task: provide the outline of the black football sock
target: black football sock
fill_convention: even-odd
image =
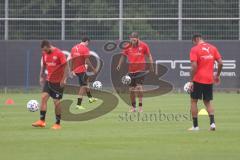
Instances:
[[[92,96],[89,90],[87,93],[88,98],[92,98]]]
[[[136,102],[132,102],[132,107],[135,108],[136,108]]]
[[[45,121],[46,111],[40,111],[40,120]]]
[[[210,125],[213,123],[215,123],[214,116],[215,115],[209,115],[210,121]]]
[[[193,127],[198,127],[198,118],[197,117],[193,117]]]
[[[60,124],[61,116],[62,115],[56,115],[56,124]]]
[[[78,100],[77,105],[81,105],[82,101],[82,98],[78,98]]]

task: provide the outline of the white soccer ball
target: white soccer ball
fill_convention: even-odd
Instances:
[[[127,85],[131,83],[131,77],[128,75],[126,75],[122,77],[122,83],[126,85]]]
[[[38,101],[34,100],[30,100],[27,104],[27,109],[31,112],[35,112],[39,110],[39,105]]]
[[[95,81],[92,85],[94,89],[98,89],[96,90],[102,89],[102,83],[99,81]]]
[[[184,86],[184,91],[188,93],[189,95],[191,92],[191,82],[187,82]]]

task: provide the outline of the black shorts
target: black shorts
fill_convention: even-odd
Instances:
[[[191,93],[191,98],[194,99],[201,99],[209,101],[213,99],[213,84],[205,84],[194,82],[193,83],[193,91]]]
[[[133,73],[129,73],[128,75],[129,75],[131,79],[131,84],[130,82],[129,86],[134,87],[136,87],[138,85],[142,85],[144,82],[144,76],[145,76],[144,72],[137,72]]]
[[[48,93],[50,96],[51,97],[54,99],[62,99],[63,95],[63,89],[64,91],[63,87],[60,86],[60,83],[52,83],[48,81],[45,82],[45,83],[42,91]]]
[[[77,77],[78,75],[79,85],[82,86],[86,86],[88,83],[88,78],[89,78],[87,74],[85,73],[87,72],[82,72],[84,73],[76,73]]]

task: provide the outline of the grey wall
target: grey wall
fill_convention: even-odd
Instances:
[[[19,86],[23,87],[32,86],[38,86],[38,78],[40,66],[40,58],[41,54],[40,47],[40,41],[0,41],[0,87],[11,86]],[[181,60],[188,60],[189,54],[190,49],[192,45],[190,41],[146,41],[149,45],[155,61],[157,60],[168,68],[168,72],[161,78],[166,80],[173,84],[175,88],[183,87],[183,84],[189,80],[189,76],[180,76],[180,72],[186,74],[189,72],[189,63]],[[240,52],[239,54],[240,46],[240,41],[214,41],[209,43],[211,43],[217,46],[225,61],[224,66],[223,72],[222,83],[218,88],[240,88],[240,63]],[[118,54],[120,50],[116,48],[116,49],[110,52],[105,51],[103,47],[106,41],[92,41],[90,46],[91,50],[96,52],[102,59],[104,61],[104,65],[98,77],[99,80],[103,82],[104,86],[111,86],[110,73],[111,59],[113,55]],[[52,43],[59,48],[63,50],[70,51],[71,47],[78,42],[76,41],[53,41]],[[70,82],[75,84],[75,81]],[[226,60],[233,60],[229,61]]]

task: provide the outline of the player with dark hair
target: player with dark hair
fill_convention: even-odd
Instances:
[[[118,70],[120,70],[122,64],[125,59],[125,57],[127,57],[129,64],[129,69],[128,69],[131,80],[129,91],[130,91],[130,97],[132,106],[130,110],[132,112],[136,112],[136,97],[140,98],[139,99],[139,112],[143,111],[142,105],[143,91],[144,74],[146,71],[145,62],[146,64],[145,57],[146,57],[150,63],[150,69],[153,73],[154,70],[153,65],[153,60],[148,45],[139,39],[138,34],[137,32],[133,32],[130,36],[130,43],[126,45],[124,50],[123,51],[118,64],[117,69]]]
[[[214,117],[214,109],[211,103],[211,101],[213,98],[213,84],[216,83],[220,83],[220,75],[222,68],[223,65],[221,56],[217,48],[214,46],[210,44],[205,42],[200,34],[197,34],[192,36],[192,41],[195,46],[191,49],[190,53],[191,69],[191,109],[193,121],[193,126],[188,130],[194,131],[199,130],[198,123],[198,109],[197,107],[198,99],[203,99],[204,104],[206,107],[209,115],[210,121],[210,130],[213,131],[217,128],[216,127]],[[214,66],[215,61],[218,63],[218,67],[217,72],[218,73],[214,74]]]
[[[56,122],[52,127],[52,129],[60,129],[61,127],[60,123],[61,117],[60,99],[62,99],[63,93],[63,86],[65,82],[66,78],[65,67],[66,69],[66,58],[62,51],[59,49],[51,45],[49,41],[45,40],[43,40],[41,44],[42,54],[41,62],[40,79],[40,83],[43,87],[42,95],[41,95],[40,116],[40,120],[39,120],[32,124],[32,126],[37,127],[44,127],[46,126],[45,119],[47,108],[47,102],[50,96],[53,100],[55,107]]]
[[[97,99],[93,97],[92,97],[89,86],[89,76],[87,73],[87,67],[89,66],[96,75],[96,70],[93,66],[89,59],[90,55],[90,52],[88,46],[90,39],[87,37],[83,37],[81,43],[78,44],[73,47],[71,51],[71,63],[72,63],[71,67],[72,73],[73,75],[78,77],[79,81],[80,88],[79,91],[79,96],[76,107],[78,109],[85,109],[82,105],[83,95],[86,93],[89,99],[89,103],[92,103],[96,101]]]

